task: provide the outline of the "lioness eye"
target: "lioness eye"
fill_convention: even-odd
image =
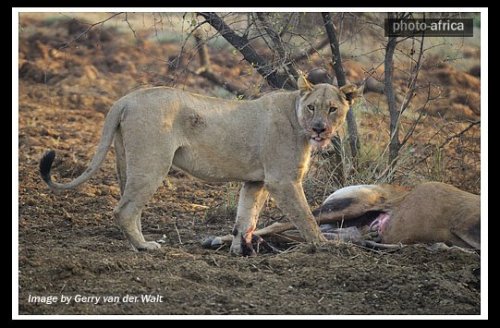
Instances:
[[[310,111],[314,112],[315,108],[313,105],[307,105],[307,107]]]
[[[329,112],[329,114],[334,113],[336,112],[338,108],[336,107],[330,107]]]

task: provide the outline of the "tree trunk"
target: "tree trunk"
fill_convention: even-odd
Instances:
[[[339,87],[346,85],[346,80],[345,73],[343,69],[340,51],[339,44],[335,31],[331,17],[329,13],[322,13],[322,15],[325,27],[330,44],[331,52],[332,54],[333,66],[338,83]],[[347,123],[348,127],[349,143],[354,164],[356,164],[357,155],[360,148],[359,140],[354,110],[350,109],[347,115]]]
[[[393,85],[393,75],[394,67],[393,58],[397,42],[396,37],[389,37],[386,49],[384,64],[384,75],[385,80],[384,84],[385,91],[390,117],[390,133],[389,156],[389,164],[391,167],[389,175],[389,180],[392,180],[392,171],[395,166],[401,145],[399,138],[399,121],[400,113],[397,107]]]

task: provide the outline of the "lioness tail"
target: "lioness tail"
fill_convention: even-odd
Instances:
[[[62,190],[74,188],[86,181],[96,172],[104,160],[113,140],[115,132],[119,125],[124,106],[122,105],[115,104],[111,109],[106,118],[103,129],[101,139],[95,154],[89,166],[82,174],[72,181],[66,184],[63,184],[52,181],[50,174],[52,164],[55,158],[55,151],[51,150],[45,153],[42,158],[39,165],[41,177],[52,190]]]

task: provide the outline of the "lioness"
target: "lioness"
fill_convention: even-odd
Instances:
[[[311,147],[323,147],[327,145],[334,132],[343,124],[351,103],[359,94],[355,85],[349,85],[339,88],[327,84],[311,85],[303,75],[298,80],[299,91],[275,91],[254,100],[244,101],[218,99],[194,94],[171,88],[157,87],[135,91],[118,100],[111,108],[105,120],[102,137],[92,161],[86,171],[70,183],[62,184],[51,181],[50,171],[55,155],[54,151],[47,152],[40,161],[41,176],[52,190],[58,190],[74,188],[86,181],[98,170],[114,138],[117,172],[122,197],[113,212],[119,226],[136,250],[150,250],[160,248],[159,244],[153,241],[146,241],[142,233],[140,220],[142,209],[160,185],[172,165],[194,176],[207,181],[244,181],[240,194],[231,250],[235,254],[254,255],[251,241],[260,211],[269,193],[301,233],[304,240],[314,243],[325,241],[309,208],[302,187],[302,180],[308,167]]]

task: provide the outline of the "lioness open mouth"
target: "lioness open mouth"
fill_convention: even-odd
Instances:
[[[317,135],[315,136],[311,136],[310,141],[313,146],[320,149],[325,147],[329,144],[330,140],[330,138],[327,138]]]

